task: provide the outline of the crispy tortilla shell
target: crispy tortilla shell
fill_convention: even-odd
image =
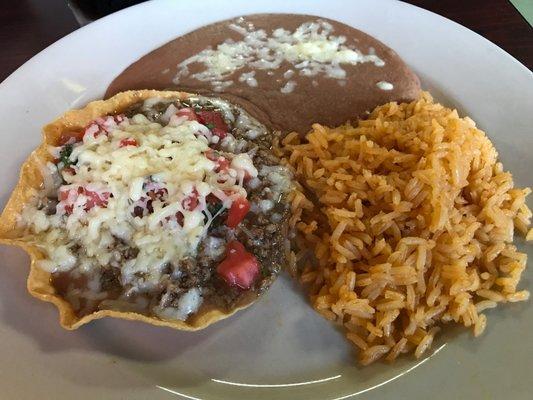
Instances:
[[[169,327],[180,330],[192,331],[202,329],[213,323],[226,318],[254,302],[258,298],[254,293],[244,296],[234,308],[228,311],[209,306],[202,306],[198,312],[186,321],[168,320],[132,312],[109,310],[100,310],[81,317],[77,316],[71,305],[59,295],[51,282],[51,274],[37,267],[37,262],[45,256],[36,246],[29,242],[27,237],[17,223],[20,214],[25,204],[31,200],[42,187],[43,179],[40,171],[45,162],[52,159],[46,147],[52,145],[56,146],[62,133],[82,129],[91,121],[100,116],[110,115],[122,112],[135,103],[153,97],[185,99],[192,95],[187,93],[170,91],[140,90],[119,93],[109,99],[91,102],[83,109],[69,111],[43,128],[43,140],[41,145],[32,152],[21,168],[19,180],[0,217],[0,243],[17,246],[25,250],[31,257],[30,271],[27,282],[27,288],[30,294],[41,300],[52,303],[58,308],[61,326],[69,330],[73,330],[95,319],[110,317],[146,322],[152,325]]]

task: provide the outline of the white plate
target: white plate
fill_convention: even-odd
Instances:
[[[420,398],[530,399],[533,317],[529,304],[509,304],[490,312],[487,333],[475,341],[468,332],[448,334],[455,337],[448,344],[440,343],[435,354],[419,363],[404,358],[392,366],[381,364],[357,368],[353,352],[340,333],[311,310],[300,291],[284,276],[258,304],[230,319],[197,333],[186,333],[118,320],[99,320],[72,333],[59,328],[55,307],[30,298],[25,289],[28,259],[20,250],[0,247],[0,397],[8,399],[169,399],[173,398],[202,399],[344,399],[364,393],[362,397],[375,399]],[[424,87],[431,90],[439,100],[455,106],[475,119],[494,141],[507,168],[512,170],[519,185],[532,186],[533,156],[533,78],[531,72],[499,48],[465,28],[424,10],[395,1],[304,1],[271,0],[267,2],[198,0],[149,2],[106,17],[65,37],[27,62],[0,85],[0,118],[2,125],[0,156],[0,201],[3,205],[14,185],[21,162],[40,141],[40,127],[68,108],[80,106],[101,96],[109,83],[120,71],[142,55],[177,36],[211,22],[243,14],[273,12],[313,14],[335,19],[367,32],[396,50],[421,77]],[[522,286],[528,286],[532,277],[529,270]]]

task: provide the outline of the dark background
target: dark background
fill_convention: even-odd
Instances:
[[[8,2],[4,0],[0,10],[0,82],[27,60],[55,41],[75,30],[80,26],[66,0],[21,0]],[[533,69],[533,29],[508,0],[411,0],[405,1],[429,10],[455,21],[473,30],[499,46],[515,57],[530,69]],[[121,6],[141,1],[129,0],[100,0],[100,4],[94,5],[96,0],[74,0],[84,11],[87,18],[92,19]],[[86,7],[87,2],[93,6]]]

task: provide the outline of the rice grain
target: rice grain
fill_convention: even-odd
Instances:
[[[504,170],[492,143],[470,118],[460,118],[457,112],[434,102],[427,92],[418,101],[403,104],[389,103],[377,108],[356,126],[346,125],[331,129],[315,123],[305,139],[294,133],[287,135],[275,150],[292,170],[300,184],[292,195],[292,217],[290,221],[296,232],[293,272],[307,285],[313,307],[328,319],[343,325],[347,336],[360,350],[360,362],[366,365],[384,357],[390,362],[409,350],[418,358],[428,351],[440,327],[452,322],[471,328],[476,337],[486,329],[487,317],[481,313],[499,303],[525,301],[530,297],[527,290],[517,290],[528,257],[513,245],[514,230],[533,240],[533,230],[529,228],[532,214],[525,202],[529,189],[514,188],[512,175]]]

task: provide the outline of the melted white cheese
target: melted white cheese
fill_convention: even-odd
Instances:
[[[168,112],[169,125],[164,126],[151,122],[141,114],[119,123],[105,122],[108,133],[103,133],[91,125],[82,142],[74,145],[70,158],[76,168],[76,174],[62,173],[66,183],[59,188],[60,198],[56,214],[49,216],[34,206],[24,208],[22,219],[32,232],[39,235],[39,244],[48,257],[39,266],[48,271],[68,271],[76,266],[88,272],[121,257],[110,250],[118,237],[130,247],[139,249],[137,256],[122,263],[122,285],[129,284],[147,290],[158,284],[163,267],[170,262],[174,263],[188,256],[194,256],[199,243],[205,236],[212,217],[208,212],[207,221],[204,213],[207,208],[206,197],[211,193],[223,198],[224,207],[229,207],[235,198],[247,195],[242,178],[246,173],[255,178],[258,172],[248,154],[225,155],[232,158],[230,166],[225,172],[216,172],[216,163],[205,156],[209,149],[204,126],[195,121],[173,120],[172,109]],[[142,216],[134,215],[135,206],[146,210],[150,192],[156,194],[150,205],[153,211]],[[191,292],[186,304],[194,304],[199,296]],[[183,305],[180,315],[186,315],[194,306]],[[120,145],[125,139],[135,141],[137,145]],[[84,251],[78,254],[71,248],[78,244]],[[94,198],[105,203],[89,206]],[[182,221],[177,221],[177,213],[182,215]],[[228,134],[227,140],[236,140]]]
[[[389,91],[394,89],[394,87],[392,83],[385,81],[380,81],[376,83],[376,86],[380,89],[385,91]]]
[[[284,94],[293,92],[293,91],[296,86],[296,82],[291,80],[290,80],[286,82],[286,84],[279,90]]]
[[[178,301],[177,307],[157,307],[155,311],[156,311],[157,315],[163,318],[169,319],[182,320],[186,320],[189,315],[197,311],[202,302],[201,291],[197,288],[192,288],[182,295]]]
[[[313,21],[302,24],[293,32],[281,28],[275,29],[270,36],[264,29],[255,30],[253,25],[240,25],[245,21],[237,20],[235,24],[230,24],[229,27],[243,36],[241,41],[228,40],[214,48],[207,48],[180,63],[173,83],[179,84],[181,78],[190,75],[189,65],[197,63],[203,65],[203,70],[191,75],[192,78],[205,82],[209,82],[215,90],[220,91],[234,83],[229,78],[234,72],[247,68],[253,71],[240,74],[239,81],[245,82],[252,87],[256,87],[258,83],[254,76],[256,70],[267,70],[268,74],[280,68],[283,63],[288,63],[302,76],[311,77],[321,75],[334,79],[346,79],[346,72],[342,66],[363,63],[372,63],[378,67],[384,66],[385,62],[372,51],[367,55],[352,46],[346,46],[346,37],[333,35],[333,25],[321,20]],[[283,93],[292,93],[296,84],[292,81],[288,81],[279,89]],[[290,79],[294,74],[293,69],[287,69],[283,74],[284,79]]]
[[[251,72],[241,74],[240,78],[239,76],[239,81],[241,82],[245,82],[251,87],[257,87],[258,85],[257,81],[254,76],[255,76],[255,71],[251,71]]]

